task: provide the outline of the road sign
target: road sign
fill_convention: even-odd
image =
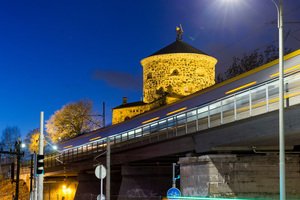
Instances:
[[[102,165],[98,165],[100,166],[97,166],[95,170],[95,174],[98,179],[104,179],[106,176],[106,170],[104,166]]]
[[[180,197],[181,195],[181,194],[180,190],[174,187],[172,188],[170,188],[167,192],[167,198],[174,199],[177,197]]]
[[[100,193],[97,197],[97,200],[104,200],[105,200],[105,196],[106,195],[102,194],[102,199],[101,198],[101,194]]]

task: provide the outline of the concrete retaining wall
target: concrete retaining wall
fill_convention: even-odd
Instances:
[[[180,158],[181,170],[181,178],[180,182],[182,194],[183,196],[222,197],[255,198],[263,199],[266,198],[279,198],[279,155],[268,155],[256,154],[254,155],[208,155],[197,157],[192,157]],[[286,157],[286,186],[287,198],[296,199],[300,199],[300,162],[299,155],[295,154],[288,154]]]

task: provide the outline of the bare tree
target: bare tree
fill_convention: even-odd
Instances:
[[[14,127],[7,126],[3,131],[1,137],[1,147],[5,150],[9,151],[10,149],[13,150],[14,148],[15,142],[19,139],[21,135],[20,130],[17,126],[12,126]]]
[[[261,52],[257,49],[252,52],[249,54],[244,54],[242,58],[234,57],[233,58],[233,62],[228,69],[224,74],[219,74],[216,79],[217,84],[218,83],[223,81],[234,77],[256,68],[262,65],[272,61],[278,59],[279,55],[278,54],[278,48],[273,45],[268,45],[265,50]],[[285,50],[285,54],[292,52],[292,49],[287,50],[286,48]]]
[[[71,102],[65,105],[59,110],[54,113],[46,123],[45,127],[48,134],[48,138],[55,143],[61,140],[65,140],[90,131],[95,130],[101,127],[101,123],[100,119],[96,117],[100,114],[93,112],[93,104],[91,100],[87,99],[81,99],[76,102]]]

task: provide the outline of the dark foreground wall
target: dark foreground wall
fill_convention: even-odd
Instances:
[[[200,196],[204,197],[208,196],[213,197],[229,197],[267,199],[279,199],[279,156],[275,154],[268,155],[256,154],[252,155],[208,155],[197,157],[192,157],[180,158],[181,170],[181,179],[180,181],[182,196]],[[300,160],[298,154],[286,154],[286,195],[288,199],[300,199]]]
[[[120,189],[119,195],[119,199],[121,199],[125,196],[129,198],[137,198],[139,197],[145,199],[149,198],[150,199],[156,197],[162,196],[166,196],[167,191],[172,185],[172,166],[132,166],[122,165],[122,183]]]
[[[100,193],[100,179],[96,178],[95,174],[93,173],[89,173],[82,171],[78,174],[77,180],[78,178],[78,185],[74,200],[83,200],[88,199],[90,200],[97,199],[97,197]],[[111,186],[110,188],[111,192],[111,196],[114,197],[118,195],[122,178],[120,173],[116,172],[112,172],[114,173],[111,173]],[[105,196],[106,190],[106,179],[107,178],[103,179],[103,193]]]

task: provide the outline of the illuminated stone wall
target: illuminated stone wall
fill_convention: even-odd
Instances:
[[[203,54],[189,53],[175,53],[171,54],[164,54],[151,56],[142,60],[141,63],[143,67],[143,101],[149,104],[138,106],[125,107],[113,109],[113,115],[112,124],[116,124],[119,123],[150,110],[157,108],[165,104],[169,104],[175,102],[183,97],[191,94],[215,84],[215,65],[218,61],[214,58]],[[167,92],[168,96],[162,96]]]
[[[148,105],[146,105],[142,106],[128,107],[122,108],[118,108],[113,110],[113,115],[112,124],[116,124],[126,120],[132,118],[132,117],[147,111],[150,110]]]
[[[162,100],[160,99],[156,101],[151,103],[152,104],[144,104],[146,105],[128,107],[120,108],[113,109],[113,113],[112,124],[116,124],[122,122],[135,116],[143,113],[150,110],[160,107],[162,104]]]
[[[167,101],[167,103],[171,103],[184,96],[186,96],[213,85],[215,84],[215,65],[218,61],[213,57],[201,54],[189,53],[174,53],[172,54],[167,54],[157,55],[151,56],[142,60],[141,63],[143,67],[143,100],[146,104],[152,102],[161,97],[161,92],[168,92],[171,101]]]

